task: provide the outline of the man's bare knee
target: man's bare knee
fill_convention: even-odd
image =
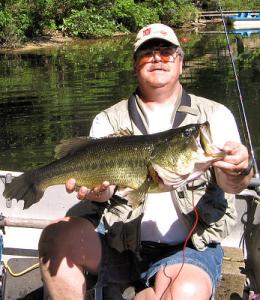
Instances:
[[[43,230],[39,243],[39,253],[41,265],[48,264],[50,273],[56,274],[59,266],[64,258],[70,268],[75,264],[79,267],[86,267],[93,271],[97,271],[101,258],[101,243],[92,223],[85,219],[81,218],[68,218],[68,217],[54,222]]]
[[[134,299],[135,300],[155,300],[157,299],[156,296],[154,289],[152,287],[148,287],[150,288],[147,288],[143,290],[137,294],[136,295]]]

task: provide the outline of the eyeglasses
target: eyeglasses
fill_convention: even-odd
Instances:
[[[163,63],[174,62],[178,54],[180,54],[178,50],[180,48],[170,47],[156,47],[149,49],[145,49],[137,51],[136,56],[135,54],[135,59],[139,66],[147,63],[152,61],[150,59],[155,57],[155,54],[157,54],[160,58]],[[177,54],[175,57],[174,54]]]

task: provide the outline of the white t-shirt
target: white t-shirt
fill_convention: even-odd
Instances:
[[[164,193],[150,193],[147,195],[145,207],[141,225],[141,240],[146,241],[151,241],[172,244],[178,244],[184,241],[190,230],[184,219],[181,215],[175,200],[174,192],[166,192]],[[221,148],[228,141],[236,141],[240,142],[240,139],[236,123],[232,114],[225,106],[220,106],[219,111],[215,112],[213,117],[210,121],[211,130],[213,143]],[[159,132],[170,129],[172,125],[171,122],[172,111],[168,105],[165,109],[163,106],[153,111],[146,112],[148,129],[148,133],[152,133]],[[113,128],[103,114],[99,114],[94,120],[91,128],[90,135],[96,137],[101,137],[113,133]]]

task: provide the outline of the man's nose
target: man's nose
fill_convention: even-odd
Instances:
[[[157,50],[153,50],[153,61],[156,62],[163,60],[161,58],[160,52]]]

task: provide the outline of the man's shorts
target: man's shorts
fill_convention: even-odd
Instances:
[[[121,253],[109,247],[107,243],[103,226],[101,224],[97,227],[102,243],[102,262],[98,278],[97,286],[107,286],[111,284],[116,284],[121,285],[130,284],[145,288],[153,285],[154,281],[154,275],[164,266],[183,263],[183,245],[172,246],[166,244],[150,242],[142,242],[140,254],[141,260],[136,257],[131,251],[125,251]],[[212,282],[213,290],[213,296],[221,276],[221,272],[223,256],[223,248],[218,244],[211,244],[203,251],[196,250],[190,242],[185,249],[184,255],[185,259],[185,263],[191,264],[199,267],[205,271],[209,276]]]
[[[156,251],[163,253],[164,257],[160,259],[158,255],[158,260],[155,258],[147,268],[147,270],[142,273],[141,277],[145,284],[149,286],[154,275],[163,267],[176,264],[182,264],[184,259],[184,263],[194,265],[204,270],[209,276],[211,280],[213,289],[213,295],[219,283],[221,277],[221,273],[223,257],[223,251],[222,247],[218,244],[210,244],[204,251],[200,251],[196,250],[192,244],[188,243],[187,247],[183,251],[183,245],[177,246],[162,245],[155,243],[150,243],[149,241],[147,246],[145,241],[143,244],[143,252],[147,252],[147,248],[153,247],[157,249]],[[152,256],[148,253],[142,255],[143,257]],[[158,250],[165,247],[169,249],[165,251]]]

